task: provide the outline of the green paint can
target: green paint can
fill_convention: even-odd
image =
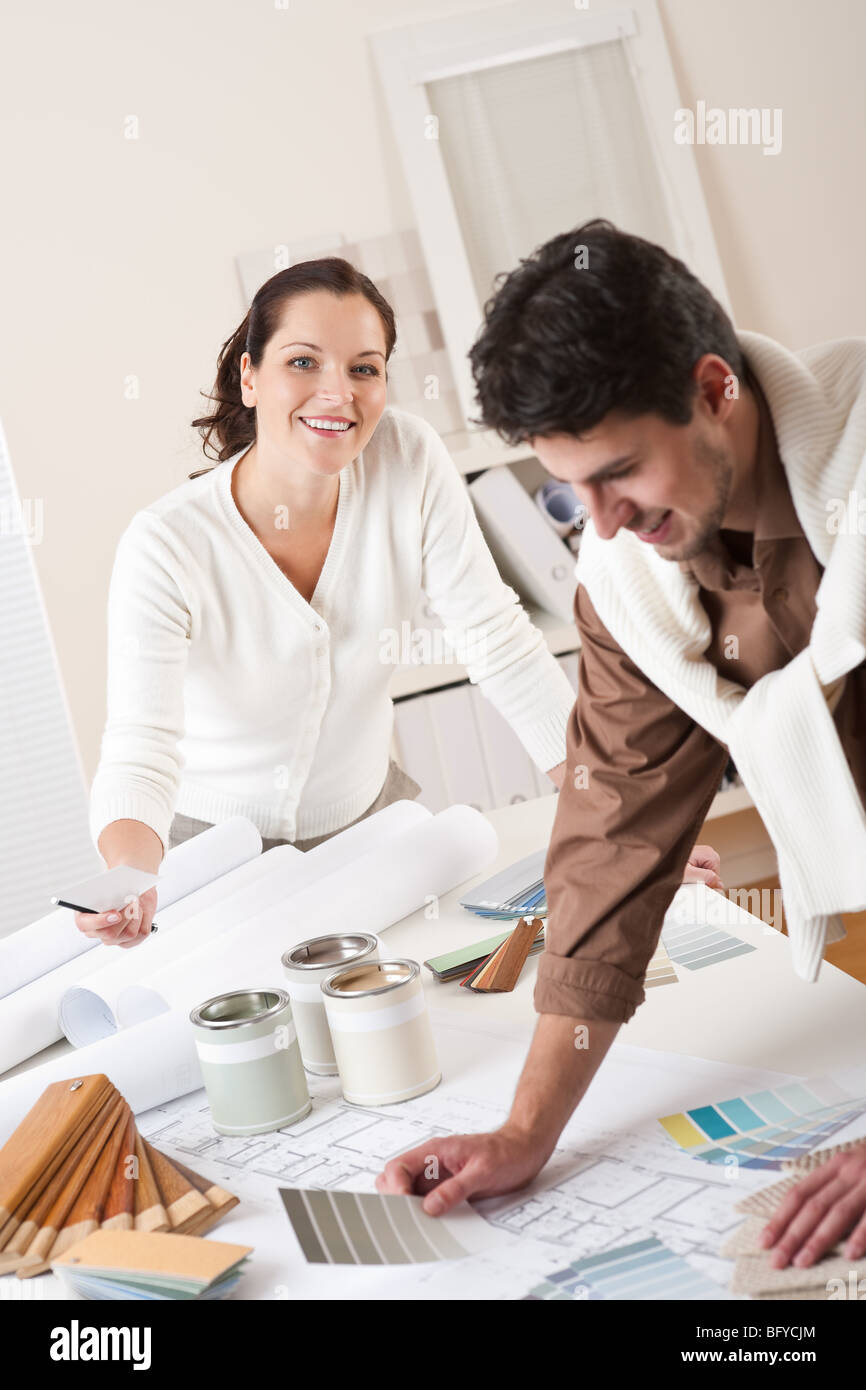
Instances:
[[[259,990],[238,990],[215,996],[193,1009],[190,1015],[200,1064],[215,1129],[225,1135],[247,1135],[277,1130],[304,1117],[312,1108],[287,991],[271,988]]]

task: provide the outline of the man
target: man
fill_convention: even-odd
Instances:
[[[544,868],[550,912],[535,992],[537,1027],[509,1118],[496,1133],[433,1140],[390,1162],[378,1180],[380,1191],[428,1193],[424,1210],[439,1215],[463,1199],[503,1193],[527,1184],[542,1167],[620,1028],[644,999],[642,981],[691,847],[731,754],[764,820],[777,852],[794,969],[815,980],[827,942],[844,935],[839,913],[866,907],[866,743],[861,730],[866,684],[866,543],[856,523],[866,455],[866,339],[843,340],[796,356],[765,336],[735,332],[722,307],[678,259],[604,221],[592,221],[543,245],[498,287],[471,357],[484,423],[513,443],[526,439],[552,476],[571,483],[591,515],[578,560],[575,614],[582,642],[579,689],[568,732],[568,765]],[[792,1190],[764,1233],[773,1265],[810,1264],[844,1236],[849,1259],[866,1254],[866,1144],[822,1166]],[[422,1177],[430,1154],[439,1158],[439,1183]],[[574,1046],[579,1026],[589,1029],[589,1048]]]

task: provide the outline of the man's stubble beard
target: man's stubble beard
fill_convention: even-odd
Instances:
[[[714,492],[711,507],[702,519],[699,533],[686,540],[675,550],[661,545],[656,548],[660,558],[677,562],[689,561],[715,544],[726,512],[733,484],[734,467],[726,452],[699,441],[695,444],[695,461],[709,469],[713,480]]]

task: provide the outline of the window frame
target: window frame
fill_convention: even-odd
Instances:
[[[424,84],[442,78],[622,39],[655,160],[665,206],[674,239],[670,251],[684,260],[730,313],[730,300],[692,146],[674,143],[674,115],[682,106],[656,0],[592,0],[592,8],[577,8],[565,19],[561,0],[533,0],[532,8],[522,1],[466,14],[383,30],[369,36],[402,163],[467,428],[478,409],[467,354],[483,318],[438,138],[424,137],[433,115]]]

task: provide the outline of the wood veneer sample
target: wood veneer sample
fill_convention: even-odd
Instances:
[[[108,1078],[101,1074],[77,1077],[73,1074],[70,1078],[50,1084],[31,1108],[0,1151],[0,1248],[8,1242],[11,1224],[13,1232],[20,1223],[22,1205],[25,1212],[42,1193],[110,1094],[117,1092]]]
[[[129,1110],[121,1094],[116,1093],[95,1119],[45,1189],[0,1258],[0,1273],[8,1273],[12,1269],[22,1277],[21,1270],[28,1267],[35,1273],[48,1253],[100,1155],[121,1115]]]
[[[470,988],[483,992],[509,992],[513,990],[543,924],[540,918],[523,918],[472,981]]]
[[[170,1230],[170,1224],[141,1134],[136,1131],[135,1142],[135,1156],[138,1161],[138,1176],[135,1181],[134,1222],[134,1231],[166,1232]]]
[[[211,1203],[192,1182],[177,1170],[166,1156],[149,1144],[148,1140],[142,1140],[144,1147],[151,1164],[152,1169],[172,1231],[176,1233],[184,1233],[187,1223],[200,1217],[211,1210]]]
[[[132,1229],[134,1225],[135,1180],[134,1175],[135,1141],[137,1131],[134,1116],[130,1110],[126,1134],[119,1153],[115,1171],[106,1201],[101,1225],[103,1229]]]
[[[50,1260],[55,1258],[99,1226],[120,1150],[127,1131],[129,1108],[121,1096],[121,1105],[118,1110],[113,1128],[100,1150],[75,1201],[67,1214],[46,1259]]]

